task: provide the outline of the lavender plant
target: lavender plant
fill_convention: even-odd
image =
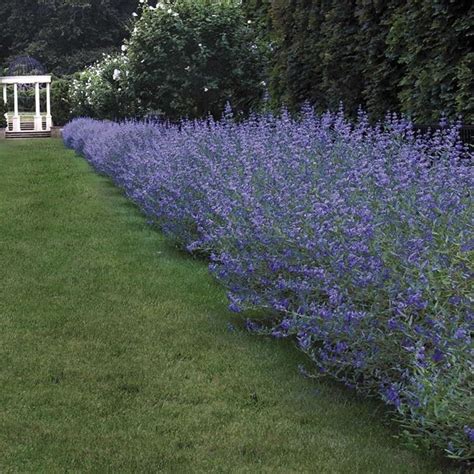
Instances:
[[[98,171],[111,177],[144,212],[186,250],[208,254],[211,270],[227,289],[231,310],[238,312],[253,308],[264,309],[269,319],[248,321],[248,329],[278,338],[292,337],[313,362],[318,374],[328,375],[367,394],[377,396],[392,406],[407,438],[419,446],[442,448],[450,458],[472,460],[474,436],[472,332],[473,328],[472,285],[474,240],[472,233],[473,206],[471,192],[474,181],[472,154],[459,143],[457,126],[446,127],[429,135],[417,136],[408,120],[389,115],[383,124],[372,127],[362,112],[354,125],[346,120],[342,112],[317,116],[307,107],[296,120],[287,114],[254,116],[242,123],[233,122],[230,110],[221,121],[187,121],[177,126],[140,122],[111,123],[77,119],[64,128],[64,143],[84,155]]]

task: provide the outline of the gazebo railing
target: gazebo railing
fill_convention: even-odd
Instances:
[[[47,131],[47,114],[41,114],[41,130],[35,129],[35,115],[32,113],[19,113],[20,131],[24,132]],[[6,117],[7,119],[7,131],[11,132],[14,131],[13,123],[13,119],[14,115],[9,112]]]

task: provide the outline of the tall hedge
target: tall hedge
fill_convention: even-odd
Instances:
[[[390,23],[390,30],[387,36],[388,54],[396,58],[399,65],[403,67],[404,73],[399,82],[399,89],[398,99],[403,111],[412,113],[419,121],[430,121],[436,119],[442,110],[451,115],[462,113],[470,122],[474,121],[473,78],[474,55],[472,48],[472,36],[474,32],[474,3],[465,1],[431,0],[419,2],[404,2],[395,10]]]
[[[408,113],[419,123],[437,121],[443,113],[451,117],[462,114],[466,122],[474,122],[473,79],[474,54],[470,45],[473,33],[474,9],[471,1],[429,0],[407,1],[393,0],[244,0],[244,5],[250,17],[257,17],[260,25],[268,29],[267,36],[275,45],[270,84],[274,103],[296,109],[307,100],[320,109],[334,108],[342,101],[350,112],[354,113],[359,105],[367,109],[373,118],[379,119],[389,110]]]

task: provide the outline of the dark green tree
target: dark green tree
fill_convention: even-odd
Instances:
[[[324,20],[321,24],[321,34],[316,47],[320,54],[322,73],[320,85],[325,101],[324,105],[331,109],[336,109],[341,101],[349,112],[354,113],[363,102],[364,78],[363,74],[366,61],[366,53],[361,51],[356,40],[359,30],[356,14],[356,1],[333,1],[323,10]]]
[[[51,105],[54,112],[54,124],[62,126],[66,124],[71,118],[71,107],[69,90],[70,88],[70,81],[66,79],[56,79],[52,81],[51,90]]]
[[[138,0],[8,0],[0,2],[0,62],[5,65],[10,58],[20,55],[30,55],[42,62],[50,72],[60,75],[72,73],[99,59],[103,53],[115,50],[127,34],[127,28],[133,11],[137,8]]]

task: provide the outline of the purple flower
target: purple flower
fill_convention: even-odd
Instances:
[[[242,311],[240,307],[234,302],[233,302],[229,304],[229,309],[233,312],[234,312],[238,313]]]
[[[427,306],[427,301],[425,300],[420,292],[415,292],[417,293],[412,293],[408,296],[407,303],[412,306],[420,310],[425,309]]]
[[[454,338],[459,340],[460,339],[466,339],[468,335],[467,331],[463,328],[459,328],[455,331],[454,336]]]
[[[245,327],[248,331],[253,332],[259,331],[260,330],[260,326],[256,323],[248,319],[247,319],[245,323]]]
[[[464,425],[464,432],[467,436],[470,442],[474,442],[474,428],[469,427],[471,426],[466,425],[465,427]]]
[[[436,363],[438,363],[442,361],[444,357],[444,355],[442,351],[437,348],[436,348],[432,356],[432,360]]]
[[[339,354],[347,350],[348,346],[346,342],[342,341],[336,343],[335,350],[336,353]]]
[[[297,338],[299,346],[305,351],[307,351],[311,346],[311,337],[305,333],[299,334]]]
[[[454,305],[457,305],[461,303],[462,299],[460,296],[453,296],[449,298],[449,302]]]
[[[401,404],[401,403],[398,391],[395,386],[392,384],[383,389],[383,394],[387,402],[388,403],[393,405],[397,408],[399,408]]]
[[[391,330],[396,330],[399,328],[399,324],[396,318],[390,318],[387,322],[387,327]]]
[[[287,337],[287,335],[286,333],[276,329],[273,329],[271,333],[271,334],[273,337],[278,339]]]
[[[287,319],[284,319],[280,324],[280,328],[285,331],[287,331],[291,328],[292,324],[291,320]]]

